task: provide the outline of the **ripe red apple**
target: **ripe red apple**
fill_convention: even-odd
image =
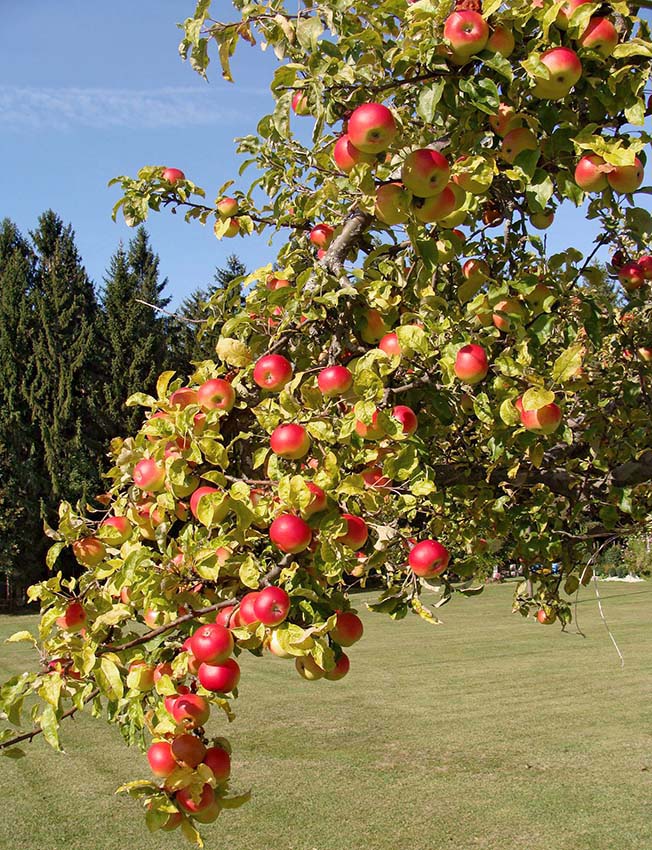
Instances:
[[[582,75],[582,65],[575,51],[566,47],[555,47],[545,51],[539,57],[541,63],[548,69],[549,77],[536,77],[533,92],[536,97],[556,100],[566,97],[572,87],[578,82]]]
[[[155,776],[163,778],[168,776],[176,769],[178,765],[172,753],[169,741],[159,741],[152,744],[148,749],[147,756],[151,769]]]
[[[188,687],[184,685],[178,685],[176,693],[164,697],[164,706],[167,712],[172,715],[175,702],[179,697],[190,693],[190,691]]]
[[[69,632],[73,632],[81,630],[86,625],[87,615],[84,606],[79,601],[72,601],[67,606],[64,614],[56,619],[56,623],[58,627]]]
[[[201,625],[192,635],[189,642],[190,649],[195,658],[200,662],[219,663],[227,659],[233,653],[234,643],[230,631],[225,627],[216,623]]]
[[[605,58],[610,57],[618,43],[618,33],[614,25],[609,19],[602,17],[592,17],[589,22],[585,30],[579,39],[579,43],[581,47],[595,51]]]
[[[477,258],[471,258],[465,262],[462,268],[462,273],[466,280],[479,286],[491,276],[491,271],[489,265],[485,260]]]
[[[200,812],[213,804],[215,800],[214,789],[208,784],[204,784],[200,797],[198,801],[193,800],[190,789],[188,788],[183,788],[176,792],[175,798],[181,807],[192,814]]]
[[[327,505],[327,497],[325,491],[320,487],[312,482],[308,481],[306,485],[312,495],[311,500],[308,505],[303,511],[303,517],[306,518],[326,509]]]
[[[227,219],[231,218],[237,214],[239,210],[239,205],[237,199],[230,197],[221,198],[217,203],[216,208],[221,219]]]
[[[166,820],[161,827],[162,831],[170,832],[179,827],[179,826],[183,820],[183,816],[182,813],[177,811],[169,814]]]
[[[317,377],[317,383],[322,394],[328,397],[335,397],[343,395],[351,388],[353,381],[353,375],[347,367],[339,365],[333,365],[325,368],[320,371]]]
[[[197,404],[197,390],[190,387],[180,387],[171,394],[169,400],[170,404],[175,407],[184,408],[192,404]]]
[[[269,391],[279,391],[293,378],[293,367],[289,360],[281,355],[275,354],[263,356],[256,362],[253,373],[253,379],[258,386]]]
[[[364,631],[362,622],[358,616],[351,612],[344,612],[338,611],[335,626],[330,633],[332,640],[341,646],[349,647],[361,639]]]
[[[368,425],[360,420],[356,420],[355,425],[355,432],[364,439],[376,441],[382,439],[385,435],[384,428],[378,422],[378,412],[377,410],[373,413],[371,424]]]
[[[324,673],[324,678],[330,681],[337,681],[342,679],[348,674],[350,667],[350,661],[348,657],[345,653],[341,653],[333,669]]]
[[[638,258],[637,262],[639,266],[642,270],[644,275],[645,280],[652,280],[652,255],[643,255]]]
[[[537,619],[540,624],[547,625],[554,623],[556,619],[556,614],[553,612],[547,613],[542,607],[537,613]]]
[[[384,223],[390,225],[396,225],[404,223],[408,220],[410,207],[409,196],[404,186],[400,183],[395,182],[382,185],[377,189],[376,194],[374,213],[377,218]]]
[[[299,459],[304,457],[309,451],[311,444],[310,438],[305,428],[301,425],[294,423],[288,423],[276,427],[270,438],[270,446],[273,452],[278,456],[290,459]]]
[[[173,677],[174,673],[172,666],[169,662],[159,663],[154,669],[153,678],[154,685],[164,676]]]
[[[312,538],[312,531],[306,522],[298,516],[285,513],[275,518],[270,527],[269,533],[272,543],[283,552],[295,554],[304,551],[310,545]]]
[[[501,102],[499,106],[497,114],[489,116],[489,123],[492,128],[499,136],[504,137],[507,133],[516,128],[522,126],[522,120],[521,116],[517,114],[512,106],[506,103]]]
[[[297,90],[293,96],[291,104],[292,109],[297,115],[301,116],[310,115],[310,110],[307,97],[303,90]]]
[[[199,669],[198,676],[201,685],[208,690],[220,693],[229,693],[237,687],[240,679],[240,670],[239,666],[235,660],[231,658],[220,664],[210,665],[206,663],[202,663]]]
[[[590,192],[599,192],[607,188],[608,183],[606,171],[608,168],[603,158],[595,154],[590,154],[582,157],[577,163],[574,176],[578,186],[585,191]]]
[[[354,146],[348,134],[343,134],[337,141],[334,146],[333,153],[333,157],[338,168],[345,173],[349,173],[355,166],[361,163],[373,164],[376,160],[375,154],[365,153]]]
[[[186,179],[184,172],[179,169],[175,168],[168,167],[163,171],[162,178],[174,186],[178,182],[182,181]]]
[[[521,424],[528,430],[541,433],[548,435],[556,431],[561,423],[562,415],[560,408],[553,402],[536,410],[525,410],[522,405],[522,401],[520,398],[521,405],[516,404],[520,414]]]
[[[408,562],[411,569],[417,576],[424,577],[433,577],[442,573],[446,570],[450,559],[450,555],[447,549],[435,539],[426,539],[416,544],[410,551]]]
[[[418,197],[425,198],[439,195],[444,189],[449,181],[450,171],[448,162],[442,154],[429,148],[413,150],[404,160],[401,172],[401,178],[404,185]]]
[[[210,714],[210,707],[206,699],[196,694],[189,693],[185,694],[181,694],[175,698],[172,707],[172,715],[177,723],[183,723],[188,726],[193,727],[200,727],[204,726],[208,719]]]
[[[643,181],[644,173],[643,166],[640,160],[636,156],[634,165],[628,166],[615,166],[607,175],[607,179],[609,184],[614,191],[623,194],[630,194],[640,187]]]
[[[618,269],[618,279],[627,292],[632,292],[642,287],[645,282],[645,276],[644,271],[637,262],[628,262]]]
[[[454,54],[461,62],[480,52],[486,47],[489,37],[489,28],[487,23],[481,15],[474,11],[466,9],[461,11],[454,11],[446,20],[444,26],[444,37],[450,44]]]
[[[510,56],[514,50],[515,46],[515,41],[513,33],[506,27],[502,25],[498,25],[494,29],[489,38],[486,46],[488,50],[501,55],[506,58]]]
[[[190,498],[190,510],[193,516],[198,520],[198,511],[200,500],[206,495],[214,493],[222,494],[222,491],[217,488],[209,486],[202,486],[196,489],[195,489]],[[217,513],[219,515],[213,517],[214,522],[220,522],[228,512],[228,505],[224,505]]]
[[[344,514],[341,518],[345,520],[346,526],[346,530],[344,534],[336,538],[336,542],[353,550],[358,550],[364,546],[368,537],[368,528],[365,522],[362,518],[349,514]]]
[[[536,135],[529,128],[523,127],[512,130],[504,137],[501,148],[501,154],[504,160],[509,164],[513,164],[520,153],[526,150],[537,150],[539,145]]]
[[[418,221],[425,223],[429,223],[443,220],[448,218],[454,211],[458,205],[455,193],[456,187],[452,184],[445,187],[440,193],[424,198],[414,197],[412,204],[412,210]],[[456,224],[461,222],[455,221]]]
[[[274,626],[278,625],[285,620],[289,612],[290,606],[290,595],[282,588],[274,586],[269,586],[260,591],[257,598],[254,603],[254,609],[258,620],[266,626]]]
[[[98,565],[104,558],[106,554],[106,547],[97,537],[86,537],[75,541],[72,545],[73,552],[78,562],[83,565],[90,568]]]
[[[525,314],[522,306],[518,300],[510,298],[501,300],[495,304],[493,310],[492,321],[495,327],[504,332],[511,330],[517,322],[523,319]]]
[[[361,473],[365,486],[381,491],[386,491],[391,489],[393,482],[383,472],[380,466],[370,466]]]
[[[324,223],[320,223],[311,229],[309,236],[310,241],[319,248],[326,249],[332,241],[334,233],[334,228],[329,225]]]
[[[480,346],[476,344],[468,344],[459,349],[457,353],[454,368],[456,376],[465,383],[473,385],[481,381],[486,377],[489,367],[488,359],[485,350]]]
[[[134,483],[138,488],[148,492],[158,492],[164,488],[166,475],[165,468],[157,463],[154,459],[149,458],[145,458],[136,463],[133,472],[133,477]]]
[[[360,106],[355,109],[348,120],[347,131],[351,142],[356,148],[364,153],[371,154],[380,153],[388,148],[397,132],[397,127],[391,112],[385,105],[377,103],[368,103]]]
[[[399,343],[397,333],[392,332],[383,336],[377,347],[391,357],[394,356],[401,357],[401,348]]]
[[[236,605],[230,605],[220,610],[217,615],[215,622],[219,625],[224,626],[228,628],[230,625],[231,616],[236,609]]]
[[[229,753],[221,747],[214,746],[207,749],[203,762],[211,769],[217,782],[221,784],[227,781],[230,775],[231,765],[231,761]]]
[[[415,413],[410,407],[403,405],[396,405],[392,411],[392,417],[398,420],[402,424],[404,434],[410,435],[414,434],[418,426],[418,419]]]
[[[590,2],[590,0],[567,0],[561,7],[557,15],[556,24],[560,29],[566,30],[568,26],[569,22],[577,8],[586,3]]]
[[[227,381],[222,379],[217,378],[215,379],[210,379],[200,386],[197,392],[197,399],[200,406],[205,410],[218,409],[228,411],[232,409],[235,402],[235,392],[231,384]]]
[[[206,747],[198,737],[192,734],[184,733],[174,738],[171,745],[171,752],[175,760],[181,765],[194,769],[202,762],[206,754]]]
[[[113,546],[121,546],[132,535],[132,526],[126,516],[112,516],[101,522],[100,529],[100,534],[102,528],[107,528],[109,532],[108,537],[109,544]]]

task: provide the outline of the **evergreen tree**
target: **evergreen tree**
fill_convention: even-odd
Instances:
[[[161,296],[168,280],[158,281],[159,258],[152,251],[146,231],[141,226],[125,251],[122,244],[111,259],[105,285],[103,301],[108,373],[104,390],[111,436],[131,431],[139,420],[140,411],[125,407],[126,399],[136,390],[153,391],[157,377],[163,370],[174,367],[168,336],[174,332],[170,320],[157,309],[166,307],[171,299]]]

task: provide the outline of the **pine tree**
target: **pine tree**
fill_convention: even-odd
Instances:
[[[153,391],[158,374],[168,368],[173,368],[168,337],[170,332],[169,319],[156,309],[168,306],[170,298],[161,297],[168,280],[158,281],[158,256],[153,253],[145,229],[140,227],[126,250],[120,246],[111,260],[105,283],[103,302],[105,335],[108,350],[107,355],[109,373],[105,387],[105,396],[112,437],[132,430],[139,417],[139,411],[124,406],[127,399],[136,390]]]

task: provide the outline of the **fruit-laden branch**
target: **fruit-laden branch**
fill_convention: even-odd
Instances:
[[[38,726],[32,730],[0,743],[0,750],[7,749],[20,743],[27,740],[31,742],[33,738],[43,733],[42,727]],[[95,688],[84,700],[84,705],[86,705],[98,696],[100,692],[99,688]],[[75,706],[61,715],[61,720],[71,717],[79,710],[80,706]]]
[[[346,220],[339,235],[332,242],[321,261],[322,266],[329,272],[340,279],[344,274],[344,262],[349,252],[373,221],[374,216],[357,207]]]

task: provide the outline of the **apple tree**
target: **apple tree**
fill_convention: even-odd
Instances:
[[[187,377],[161,374],[155,396],[135,394],[128,403],[145,411],[139,432],[112,442],[109,486],[91,509],[62,504],[47,561],[53,577],[30,590],[42,607],[38,638],[21,632],[12,639],[33,641],[42,666],[3,685],[0,707],[13,729],[0,734],[0,747],[10,756],[40,732],[57,749],[62,720],[83,708],[119,727],[127,743],[145,747],[153,776],[125,788],[143,804],[150,829],[175,829],[201,845],[200,827],[248,797],[230,790],[230,745],[208,718],[232,720],[243,652],[287,658],[288,672],[325,686],[347,674],[363,629],[348,591],[356,584],[379,588],[371,610],[398,620],[411,613],[437,624],[436,609],[456,595],[477,596],[492,559],[520,560],[525,578],[516,591],[514,610],[545,623],[570,622],[574,592],[591,578],[590,561],[606,543],[641,530],[652,507],[652,322],[649,188],[644,188],[647,95],[652,49],[648,24],[623,0],[606,5],[578,0],[501,3],[377,0],[307,2],[291,9],[283,0],[234,1],[234,20],[213,20],[210,0],[201,0],[183,27],[182,54],[204,76],[215,53],[228,83],[233,52],[263,43],[279,58],[271,84],[273,109],[237,147],[253,174],[249,187],[233,180],[218,188],[216,201],[178,167],[150,166],[116,180],[123,193],[115,208],[134,226],[165,207],[213,228],[217,239],[262,233],[283,238],[276,258],[215,294],[203,334],[216,354]],[[547,250],[545,231],[561,213],[595,221],[599,235],[587,257],[573,245],[555,254]],[[69,546],[80,564],[80,576],[68,580],[55,570],[58,555]],[[606,299],[598,286],[601,250],[620,296]]]

